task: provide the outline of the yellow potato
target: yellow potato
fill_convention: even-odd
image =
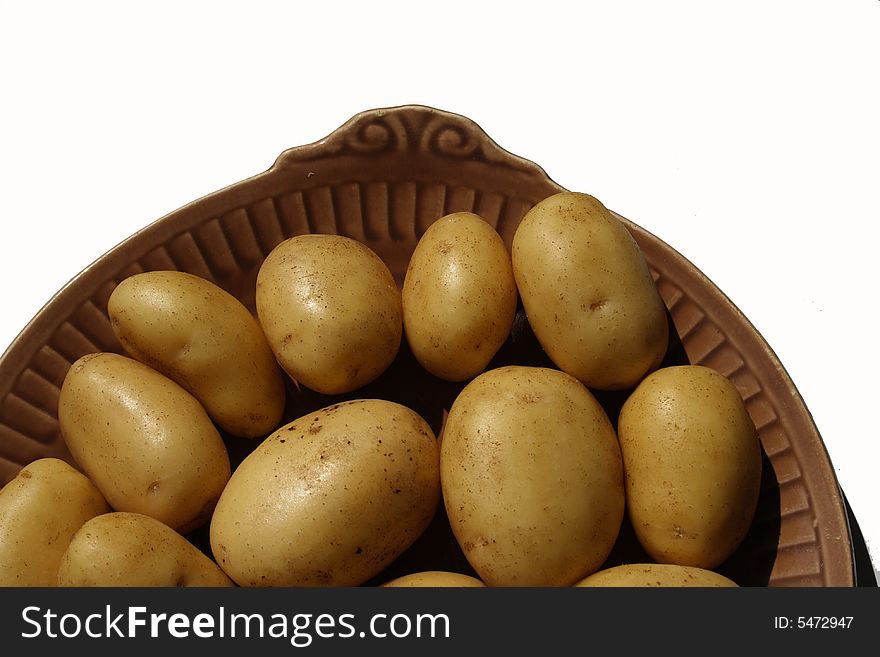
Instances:
[[[203,278],[177,271],[156,271],[130,276],[117,286],[109,299],[108,310],[113,329],[121,344],[130,355],[174,380],[197,398],[217,424],[232,435],[249,438],[266,435],[278,426],[284,408],[285,394],[283,377],[258,322],[235,297]]]
[[[443,496],[451,527],[470,564],[488,586],[569,586],[601,566],[616,541],[624,510],[623,475],[619,448],[612,425],[594,396],[576,379],[556,370],[513,366],[486,371],[468,384],[453,403],[445,426],[441,446],[441,476]]]
[[[16,477],[0,490],[0,586],[54,586],[63,554],[75,532],[88,520],[110,510],[97,488],[85,476],[63,461],[53,458],[44,458],[33,462],[21,470]]]
[[[290,376],[310,389],[326,394],[344,393],[357,389],[374,380],[387,368],[396,356],[402,336],[402,314],[400,293],[390,272],[382,260],[367,247],[354,240],[336,235],[307,234],[291,238],[281,243],[268,255],[257,276],[256,305],[259,320],[278,361]]]
[[[509,256],[502,240],[496,231],[479,216],[465,211],[445,216],[430,226],[419,241],[409,263],[402,294],[404,327],[409,345],[419,363],[437,377],[452,381],[460,381],[472,378],[483,371],[510,333],[516,310],[517,292]]]
[[[416,540],[429,524],[439,500],[438,446],[429,426],[412,410],[384,400],[356,400],[331,406],[295,420],[270,436],[238,466],[218,503],[211,524],[211,546],[218,563],[230,577],[242,586],[356,586],[376,575]]]
[[[653,559],[662,562],[710,569],[719,565],[733,553],[748,531],[756,508],[761,476],[761,451],[756,429],[734,385],[716,371],[700,366],[680,366],[661,369],[648,376],[628,398],[620,413],[618,429],[626,476],[627,508],[638,540]]]
[[[84,356],[72,365],[62,386],[58,409],[61,432],[73,456],[115,510],[141,513],[155,518],[182,533],[207,522],[230,474],[230,464],[225,446],[217,430],[199,402],[176,383],[138,361],[117,354],[102,353]]]
[[[140,514],[119,512],[100,516],[84,524],[74,537],[64,555],[58,575],[58,585],[72,587],[222,587],[234,585],[217,565],[179,534],[157,520]]]
[[[554,195],[538,203],[525,215],[514,236],[512,247],[512,262],[516,281],[529,322],[542,347],[557,366],[593,389],[625,389],[636,385],[644,375],[660,364],[667,350],[668,330],[665,309],[642,253],[626,228],[596,199],[585,194],[565,192]]]
[[[458,573],[439,571],[426,571],[406,575],[389,581],[382,585],[384,587],[485,587],[485,584],[478,579],[470,576]]]
[[[735,582],[717,573],[700,568],[667,564],[628,564],[607,569],[594,573],[576,584],[577,587],[738,587]]]

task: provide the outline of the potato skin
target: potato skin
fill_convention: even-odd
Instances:
[[[441,475],[443,498],[453,531],[469,562],[488,586],[569,586],[598,568],[608,556],[617,537],[624,512],[624,493],[621,457],[613,427],[598,402],[582,384],[569,375],[552,369],[512,366],[484,372],[465,387],[451,407],[441,442]]]
[[[278,426],[284,409],[285,395],[283,375],[257,321],[237,299],[218,286],[200,277],[178,271],[156,271],[134,275],[124,280],[115,288],[108,302],[108,312],[114,332],[128,354],[172,379],[196,397],[219,426],[232,435],[249,438],[266,435]]]
[[[426,571],[405,575],[389,581],[381,586],[386,587],[485,587],[485,584],[478,579],[470,576],[458,573],[441,571]]]
[[[659,562],[713,569],[730,556],[748,532],[756,508],[761,478],[761,451],[757,432],[738,392],[731,382],[713,370],[700,366],[680,366],[661,369],[648,376],[624,403],[619,419],[619,437],[625,468],[628,512],[638,540],[652,558]]]
[[[267,257],[257,275],[256,306],[260,323],[278,362],[292,378],[313,390],[326,394],[350,392],[367,384],[384,372],[396,356],[402,337],[402,313],[400,293],[390,272],[382,260],[366,246],[354,240],[336,235],[307,234],[291,238],[278,245]]]
[[[140,362],[117,354],[99,353],[82,357],[72,365],[63,383],[59,399],[59,424],[65,441],[75,459],[99,489],[114,510],[138,512],[152,517],[183,533],[206,523],[230,474],[230,462],[222,439],[200,403],[176,383]]]
[[[84,524],[74,537],[64,555],[58,575],[58,585],[70,587],[226,587],[234,585],[217,565],[179,534],[155,519],[136,513],[116,512],[97,517]]]
[[[627,564],[599,571],[578,582],[575,586],[580,587],[738,587],[735,582],[717,573],[700,568],[667,564],[652,564]]]
[[[55,586],[60,563],[68,544],[78,529],[91,518],[110,511],[106,501],[88,478],[63,461],[53,458],[44,458],[35,461],[23,468],[16,477],[0,490],[0,586],[27,586],[42,587]]]
[[[516,310],[517,292],[509,256],[501,237],[485,220],[473,213],[461,212],[445,216],[430,226],[418,242],[407,269],[402,295],[405,332],[411,350],[421,365],[437,377],[451,381],[461,381],[472,378],[483,371],[510,333]]]
[[[358,586],[380,572],[424,532],[436,510],[440,493],[437,443],[430,428],[420,416],[399,404],[381,400],[356,400],[331,406],[299,418],[278,430],[245,459],[232,476],[215,510],[210,533],[213,553],[220,567],[241,586]]]
[[[548,197],[529,210],[516,231],[512,245],[512,259],[515,278],[530,325],[543,348],[558,367],[594,389],[626,389],[634,386],[661,363],[668,345],[668,330],[665,308],[641,251],[625,226],[596,199],[586,194],[564,192]]]

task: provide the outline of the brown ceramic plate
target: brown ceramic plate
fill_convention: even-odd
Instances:
[[[363,241],[383,258],[400,283],[419,235],[438,217],[453,211],[475,211],[495,226],[508,245],[523,214],[538,201],[562,189],[537,166],[500,148],[473,122],[460,116],[417,105],[360,113],[323,140],[283,152],[270,170],[196,201],[160,219],[114,248],[73,279],[37,314],[0,359],[0,483],[34,459],[50,455],[71,460],[59,433],[56,416],[59,389],[71,362],[91,351],[120,351],[106,315],[107,299],[119,280],[144,270],[179,269],[216,281],[252,308],[256,273],[264,257],[279,241],[302,232],[339,233]],[[841,494],[824,445],[799,394],[773,352],[738,309],[705,276],[672,248],[631,222],[624,220],[646,255],[669,313],[673,333],[667,363],[703,364],[717,370],[735,382],[760,433],[765,456],[765,473],[758,511],[749,537],[721,570],[744,585],[799,586],[853,586],[853,553]],[[444,411],[461,387],[442,383],[419,370],[405,347],[384,377],[356,395],[392,398],[412,406],[439,431]],[[414,569],[448,569],[469,572],[441,513],[423,538],[379,579]],[[492,365],[507,363],[548,364],[520,312],[514,332]],[[626,525],[608,564],[646,559]],[[332,399],[307,392],[290,396],[288,418],[328,403]],[[254,444],[228,439],[233,459],[240,459]],[[600,396],[614,421],[623,395]]]

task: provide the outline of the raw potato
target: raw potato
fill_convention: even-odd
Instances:
[[[531,326],[542,347],[557,366],[593,389],[624,389],[632,387],[661,363],[667,349],[668,331],[665,309],[642,253],[626,228],[597,199],[585,194],[563,192],[552,196],[535,205],[524,217],[515,234],[512,246],[512,262],[517,285]]]
[[[738,587],[735,582],[717,573],[700,568],[667,564],[629,564],[606,569],[593,574],[576,584],[577,587]]]
[[[21,470],[16,477],[0,490],[0,586],[54,586],[63,554],[75,532],[88,520],[110,510],[97,488],[85,476],[63,461],[53,458],[44,458],[33,462]]]
[[[384,587],[485,587],[485,584],[476,578],[464,574],[441,571],[426,571],[406,575],[392,580],[382,585]]]
[[[366,385],[384,372],[396,356],[402,336],[402,314],[400,293],[390,272],[382,260],[366,246],[354,240],[336,235],[307,234],[291,238],[278,245],[264,261],[257,278],[256,303],[258,317],[277,360],[290,376],[310,389],[326,394],[349,392]]]
[[[179,534],[157,520],[140,514],[119,512],[103,515],[88,522],[77,532],[64,555],[58,575],[58,584],[62,586],[85,587],[223,587],[234,585],[217,565]]]
[[[435,513],[440,494],[438,448],[432,431],[422,418],[404,406],[381,400],[355,400],[328,407],[298,419],[275,432],[242,462],[231,478],[217,506],[211,525],[211,545],[216,560],[229,576],[242,586],[357,586],[379,573],[423,533]]]
[[[250,438],[263,436],[277,428],[284,410],[285,394],[283,377],[258,322],[235,297],[203,278],[177,271],[156,271],[134,275],[124,280],[115,288],[107,304],[112,327],[121,344],[130,355],[174,380],[197,398],[220,427],[235,436]]]
[[[115,510],[141,513],[157,519],[183,534],[207,522],[230,474],[230,464],[225,446],[217,430],[199,402],[176,383],[138,361],[117,354],[101,353],[84,356],[72,365],[63,383],[59,399],[59,424],[65,441],[73,456]]]
[[[700,366],[681,366],[661,369],[647,377],[625,402],[619,418],[619,437],[625,467],[628,510],[637,539],[655,561],[712,569],[727,559],[739,545],[748,531],[756,508],[761,476],[761,451],[757,432],[737,390],[730,381],[713,370]]]
[[[441,476],[443,496],[452,529],[471,565],[488,586],[569,586],[601,566],[616,541],[624,511],[624,486],[620,452],[612,425],[594,396],[576,379],[556,370],[514,366],[491,370],[477,377],[460,393],[449,412],[441,444]]]
[[[472,378],[483,371],[510,333],[516,310],[517,292],[509,255],[501,238],[495,230],[479,216],[468,212],[460,212],[445,216],[430,226],[419,241],[409,263],[402,294],[404,324],[409,345],[419,363],[437,377],[451,381],[461,381]]]

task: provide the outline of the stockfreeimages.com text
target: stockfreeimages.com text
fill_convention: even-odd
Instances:
[[[53,638],[154,638],[167,636],[174,638],[266,638],[287,639],[294,647],[307,647],[317,638],[329,639],[374,638],[450,638],[450,618],[445,614],[373,614],[359,631],[355,614],[301,613],[290,615],[280,613],[268,614],[229,613],[224,607],[220,607],[213,613],[200,613],[193,615],[182,613],[152,613],[142,606],[127,607],[122,611],[115,611],[107,604],[102,612],[85,615],[72,613],[58,614],[49,609],[33,606],[24,607],[22,617],[25,627],[21,634],[22,638],[48,637]]]

